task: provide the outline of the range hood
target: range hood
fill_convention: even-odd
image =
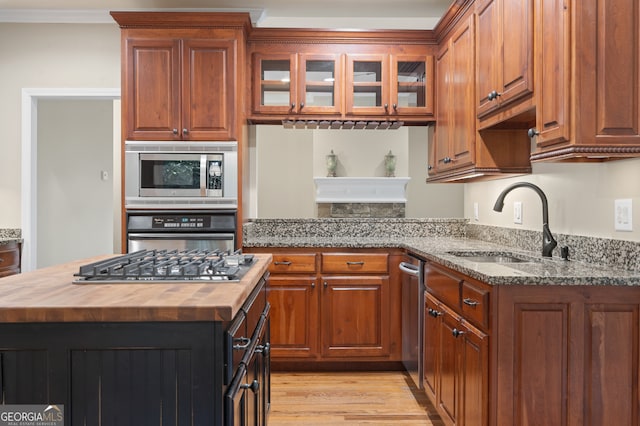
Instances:
[[[291,129],[364,129],[391,130],[400,128],[404,125],[404,121],[364,121],[342,120],[283,120],[282,123],[284,128]]]

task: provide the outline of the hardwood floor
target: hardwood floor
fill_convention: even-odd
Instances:
[[[403,372],[364,372],[330,373],[322,372],[304,373],[294,372],[290,373],[272,372],[271,409],[268,422],[269,426],[312,425],[403,425],[444,426],[428,399],[413,387],[407,374]]]

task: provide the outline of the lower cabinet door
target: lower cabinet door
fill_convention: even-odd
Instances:
[[[460,390],[459,417],[460,423],[466,426],[486,426],[488,422],[488,336],[465,322],[460,325],[458,337],[460,354],[460,363],[459,386]]]
[[[365,357],[388,356],[390,352],[390,345],[389,280],[388,276],[343,276],[339,277],[322,277],[322,332],[322,355],[326,357]]]
[[[439,318],[442,314],[437,304],[431,296],[427,293],[426,300],[426,309],[424,319],[425,323],[424,328],[424,371],[424,387],[426,392],[434,399],[436,395],[437,365],[438,359],[438,351],[440,336],[440,329]]]
[[[443,309],[439,335],[440,338],[438,360],[438,381],[437,404],[442,416],[452,424],[456,424],[458,411],[457,406],[459,399],[457,394],[458,378],[458,340],[456,336],[459,325],[459,317],[447,309]]]
[[[268,299],[271,306],[271,327],[270,331],[271,353],[274,358],[294,358],[298,359],[315,358],[318,353],[317,347],[318,337],[318,307],[319,303],[316,277],[304,277],[296,276],[276,277],[272,275],[269,280],[269,294]]]

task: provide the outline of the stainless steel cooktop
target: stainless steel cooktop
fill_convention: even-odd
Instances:
[[[225,252],[217,250],[208,250],[196,249],[194,250],[143,250],[81,266],[78,273],[74,274],[76,278],[73,282],[77,284],[145,283],[174,283],[178,282],[207,283],[228,283],[239,282],[254,263],[254,256],[250,254],[243,254],[239,251],[233,252]]]

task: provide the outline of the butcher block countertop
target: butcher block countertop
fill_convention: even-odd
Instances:
[[[262,276],[267,270],[272,258],[271,254],[255,254],[255,264],[238,283],[171,283],[73,284],[74,273],[78,272],[80,266],[107,258],[112,256],[101,256],[67,263],[7,277],[0,279],[0,322],[7,323],[42,322],[132,322],[181,321],[231,321],[235,316]]]

